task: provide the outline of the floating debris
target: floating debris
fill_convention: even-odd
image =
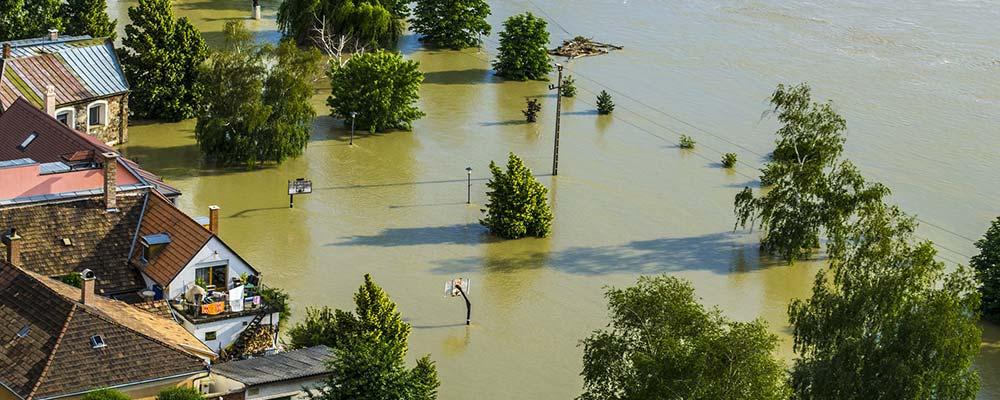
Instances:
[[[562,45],[554,49],[547,51],[550,55],[566,57],[570,59],[606,54],[613,50],[622,50],[623,46],[604,43],[593,41],[592,39],[581,36],[577,36],[571,40],[564,41]]]

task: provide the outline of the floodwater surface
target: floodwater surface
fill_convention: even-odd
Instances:
[[[308,305],[348,308],[365,272],[389,292],[414,330],[410,338],[410,359],[429,352],[439,367],[441,399],[567,399],[580,394],[581,339],[607,323],[603,287],[631,285],[639,275],[664,273],[690,280],[705,303],[738,320],[763,319],[782,340],[780,356],[793,359],[786,313],[790,299],[808,297],[819,262],[788,265],[760,256],[754,234],[733,230],[732,197],[745,186],[754,185],[763,156],[773,147],[774,120],[766,114],[768,97],[778,83],[810,82],[818,99],[831,99],[849,123],[846,153],[870,177],[894,189],[893,201],[922,219],[921,236],[938,243],[942,261],[967,264],[974,242],[999,213],[1000,177],[996,174],[1000,104],[999,6],[988,1],[949,1],[901,6],[891,1],[788,2],[775,0],[698,2],[651,0],[492,0],[494,31],[509,16],[527,10],[548,18],[553,43],[579,34],[626,46],[621,52],[566,63],[580,90],[577,98],[564,101],[559,177],[550,176],[555,99],[544,82],[506,82],[492,75],[490,61],[497,45],[494,33],[482,50],[444,51],[423,48],[412,34],[401,39],[400,50],[426,73],[419,106],[428,115],[414,124],[413,132],[358,133],[352,147],[343,123],[326,116],[327,82],[316,82],[317,118],[306,154],[279,166],[254,170],[219,168],[203,161],[194,138],[194,122],[132,125],[125,153],[184,192],[178,205],[192,215],[204,215],[209,204],[222,206],[221,237],[264,273],[264,282],[289,290],[298,319]],[[551,238],[502,241],[491,239],[479,224],[489,161],[504,161],[508,152],[519,154],[548,189],[555,217]],[[219,44],[226,19],[247,17],[250,1],[178,0],[174,10],[192,21],[213,45]],[[984,380],[980,398],[1000,398],[1000,329],[987,324],[978,368]],[[471,277],[472,326],[464,326],[465,306],[461,300],[444,296],[444,281],[454,277]],[[278,41],[274,18],[277,1],[263,1],[265,21],[247,21],[261,41]],[[289,210],[285,182],[300,177],[314,180],[314,193],[297,197]],[[618,107],[612,116],[597,116],[593,101],[599,90],[610,91]],[[544,112],[537,124],[524,124],[521,111],[527,98],[541,98]],[[737,153],[741,162],[734,171],[722,170],[718,161],[725,152]],[[697,148],[689,152],[676,147],[680,133],[696,138]],[[110,4],[122,27],[126,21],[127,1]],[[467,166],[471,167],[471,203],[467,206]]]

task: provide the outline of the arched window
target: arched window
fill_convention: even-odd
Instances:
[[[75,110],[71,107],[56,110],[55,118],[61,123],[71,128],[75,128]]]
[[[87,124],[88,128],[95,126],[102,126],[107,124],[107,117],[108,109],[106,101],[100,100],[101,101],[96,101],[88,105],[88,113]]]

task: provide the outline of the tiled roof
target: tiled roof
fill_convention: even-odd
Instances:
[[[166,198],[154,192],[149,199],[142,221],[139,234],[143,236],[165,233],[169,234],[171,241],[156,257],[146,263],[142,268],[146,275],[158,283],[164,286],[168,285],[177,275],[194,257],[213,235],[201,225],[170,203]],[[139,256],[140,252],[136,250],[133,260],[137,265],[142,265]]]
[[[128,262],[145,197],[141,192],[119,193],[117,201],[118,212],[107,212],[101,195],[61,202],[49,202],[14,206],[0,207],[0,231],[5,232],[14,227],[21,238],[21,256],[28,270],[47,276],[60,276],[86,269],[92,269],[98,277],[97,288],[106,295],[134,291],[145,288],[145,283],[138,271]],[[0,254],[6,257],[6,250],[0,246]],[[70,239],[70,245],[64,244],[63,239]]]
[[[185,349],[180,344],[195,346],[196,339],[176,323],[150,314],[124,303],[98,297],[86,305],[79,303],[79,290],[51,279],[35,275],[4,263],[0,263],[0,316],[4,323],[0,324],[0,335],[6,343],[0,349],[0,382],[24,399],[30,399],[83,392],[105,387],[125,385],[206,371],[205,363],[196,352]],[[91,347],[90,338],[99,334],[107,346],[100,348]]]
[[[0,105],[5,110],[19,97],[24,97],[38,108],[42,106],[47,84],[55,86],[56,94],[56,103],[60,105],[91,100],[127,92],[129,89],[112,42],[107,39],[93,39],[86,37],[81,39],[51,43],[42,41],[35,45],[23,45],[16,47],[17,53],[12,52],[12,57],[3,60],[3,75],[0,79]]]
[[[0,160],[8,160],[29,158],[39,163],[65,161],[76,156],[74,161],[90,160],[97,154],[117,151],[94,137],[67,127],[23,99],[18,99],[0,115]],[[156,187],[159,192],[170,198],[181,194],[178,190],[166,184],[157,176],[140,168],[130,160],[119,157],[122,163],[144,181]],[[17,147],[32,133],[37,133],[36,137],[26,149],[22,150]]]
[[[248,386],[284,381],[322,375],[329,373],[326,364],[331,356],[331,349],[322,345],[296,350],[269,356],[257,357],[250,359],[217,364],[212,367],[213,372],[240,382]]]

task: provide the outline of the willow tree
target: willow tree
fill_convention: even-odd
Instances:
[[[514,80],[545,80],[552,69],[547,51],[549,36],[546,21],[535,16],[530,12],[510,17],[503,23],[504,29],[499,35],[499,43],[498,54],[492,65],[497,75]]]
[[[420,34],[423,41],[438,46],[457,50],[470,47],[478,47],[482,42],[482,36],[490,35],[491,27],[486,19],[491,13],[489,4],[482,0],[417,0],[414,10],[412,22],[412,30]]]
[[[980,380],[971,365],[980,351],[979,298],[972,273],[961,267],[949,274],[944,264],[935,260],[936,251],[930,241],[917,241],[913,234],[916,224],[896,208],[872,203],[860,208],[852,222],[832,236],[828,248],[830,267],[817,274],[811,299],[793,301],[788,308],[796,352],[799,356],[791,372],[791,383],[797,399],[975,399]]]
[[[63,20],[60,16],[60,0],[0,0],[0,41],[5,41],[40,37],[47,34],[48,29],[61,29]]]
[[[106,9],[106,0],[67,0],[67,2],[62,4],[61,13],[66,34],[73,35],[89,35],[93,37],[107,37],[114,40],[116,36],[115,29],[117,25],[117,20],[112,20],[108,15]]]
[[[277,20],[279,27],[286,37],[290,37],[300,44],[309,44],[314,40],[321,40],[317,36],[320,31],[326,36],[341,35],[357,41],[366,47],[384,48],[393,47],[404,30],[406,18],[409,14],[407,2],[403,0],[283,0],[278,10]]]

